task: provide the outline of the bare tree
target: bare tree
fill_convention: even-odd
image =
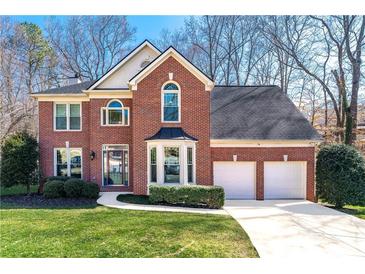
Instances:
[[[0,110],[1,114],[0,118],[1,128],[1,142],[9,134],[20,129],[27,129],[34,134],[36,134],[34,119],[36,111],[36,104],[29,96],[30,93],[38,91],[44,87],[48,87],[52,85],[53,73],[49,72],[54,69],[54,62],[52,62],[52,52],[39,27],[34,24],[26,23],[15,23],[7,17],[3,17],[0,21],[0,75],[1,103]]]
[[[52,46],[58,54],[61,64],[61,72],[65,78],[77,73],[82,78],[86,80],[97,79],[107,71],[126,54],[133,39],[136,29],[130,26],[125,16],[78,16],[74,17],[69,17],[66,22],[62,22],[50,19],[47,26],[48,37]]]

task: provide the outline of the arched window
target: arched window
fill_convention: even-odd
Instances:
[[[118,100],[114,99],[110,101],[109,101],[106,107],[101,108],[101,121],[102,125],[107,126],[128,126],[129,124],[129,109],[128,107],[124,107],[122,102]]]
[[[179,123],[181,119],[181,100],[180,89],[177,83],[170,82],[168,83],[163,85],[162,90],[162,102],[161,106],[162,106],[161,114],[162,118],[162,122],[173,123]]]

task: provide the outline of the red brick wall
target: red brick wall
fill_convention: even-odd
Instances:
[[[101,114],[100,109],[108,103],[110,99],[91,99],[90,102],[82,102],[82,132],[73,131],[57,132],[53,131],[53,102],[39,102],[39,133],[40,161],[41,171],[43,176],[52,176],[54,173],[53,152],[55,147],[65,147],[65,142],[69,141],[71,147],[79,147],[83,149],[82,161],[83,165],[83,180],[96,181],[100,186],[102,182],[102,144],[129,144],[129,161],[130,165],[129,169],[130,183],[129,187],[118,186],[112,187],[106,187],[101,190],[106,191],[114,190],[119,191],[132,191],[133,187],[132,182],[133,175],[132,134],[132,126],[133,117],[130,115],[130,126],[126,127],[105,126],[101,126]],[[122,103],[132,111],[132,99],[122,99]],[[94,160],[90,161],[90,151],[95,151],[96,155]]]
[[[134,160],[134,192],[137,194],[147,194],[147,145],[144,140],[154,134],[163,126],[172,127],[182,127],[189,134],[197,138],[198,142],[196,146],[196,179],[197,183],[207,185],[212,183],[212,177],[210,151],[210,93],[206,91],[202,82],[200,81],[172,57],[170,57],[138,84],[138,90],[134,91],[133,96],[133,110],[132,114],[134,118],[133,127],[133,140],[134,148],[133,152]],[[167,123],[161,123],[161,89],[163,84],[169,80],[168,75],[169,71],[173,73],[173,80],[177,82],[181,88],[181,123],[175,124]]]
[[[264,161],[283,161],[283,155],[288,155],[288,161],[307,161],[307,191],[306,198],[311,201],[315,201],[314,177],[315,154],[314,147],[307,147],[287,148],[283,147],[267,148],[212,148],[211,153],[212,161],[232,161],[233,155],[237,155],[237,161],[256,161],[257,172],[256,175],[256,198],[260,200],[264,199]]]
[[[111,99],[91,99],[90,102],[90,137],[89,135],[90,150],[96,152],[96,156],[94,160],[90,162],[90,180],[98,182],[101,186],[102,180],[102,145],[107,144],[129,144],[129,187],[119,186],[110,186],[101,188],[104,191],[133,191],[133,157],[132,153],[133,149],[132,140],[132,133],[133,115],[131,115],[132,111],[132,99],[120,99],[124,106],[130,108],[130,126],[125,127],[123,126],[101,126],[101,108],[106,106]]]
[[[82,102],[82,131],[71,131],[55,132],[53,129],[53,102],[41,102],[39,104],[39,137],[40,159],[40,165],[42,176],[54,176],[54,148],[61,147],[66,147],[65,142],[69,140],[69,147],[82,148],[82,158],[83,164],[82,171],[84,180],[89,180],[90,177],[89,168],[89,102]]]

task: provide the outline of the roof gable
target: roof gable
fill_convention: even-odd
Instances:
[[[147,66],[130,79],[129,84],[132,90],[137,90],[137,84],[151,73],[155,69],[166,60],[170,57],[174,58],[188,70],[205,85],[205,89],[208,91],[212,90],[214,86],[214,82],[207,76],[189,61],[180,53],[175,49],[173,47],[169,47],[168,49],[159,56]]]
[[[137,72],[140,68],[139,63],[143,62],[146,57],[148,57],[153,60],[162,53],[151,43],[147,40],[146,40],[140,44],[112,68],[101,77],[92,84],[87,90],[89,91],[97,89],[107,89],[128,88],[128,83],[129,78]]]

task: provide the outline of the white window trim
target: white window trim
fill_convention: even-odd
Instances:
[[[147,141],[147,180],[148,184],[155,185],[192,185],[196,184],[196,141],[185,141],[155,140]],[[179,147],[179,152],[180,174],[180,183],[165,183],[164,180],[164,147]],[[150,150],[152,147],[156,147],[156,152],[157,174],[157,182],[151,182],[150,173]],[[193,148],[193,182],[188,184],[187,171],[187,148],[189,147]]]
[[[168,81],[164,83],[161,88],[161,122],[164,123],[181,123],[181,89],[180,85],[177,82],[173,81]],[[165,121],[164,116],[164,94],[167,93],[174,93],[178,94],[178,121]],[[178,88],[178,90],[164,90],[164,87],[170,83],[175,84]]]
[[[129,187],[130,185],[130,153],[129,144],[103,144],[101,150],[101,159],[102,175],[101,173],[102,179],[102,186],[105,187]],[[126,185],[105,185],[104,182],[104,156],[103,154],[106,147],[108,147],[109,146],[127,146],[128,154],[128,184]]]
[[[66,149],[67,171],[67,176],[70,177],[71,175],[71,159],[70,150],[80,150],[81,154],[81,180],[83,177],[83,149],[79,147],[57,147],[55,148],[54,149],[54,155],[53,159],[54,165],[54,176],[57,176],[57,150],[62,149]]]
[[[124,107],[123,103],[119,100],[115,99],[113,99],[109,101],[106,107],[102,107],[100,113],[100,120],[101,126],[107,127],[112,126],[112,127],[117,126],[130,126],[130,108],[128,107]],[[109,111],[107,111],[111,109],[118,110],[122,110],[122,123],[120,124],[110,124],[109,121]],[[115,101],[120,103],[122,107],[109,107],[110,103],[114,102]],[[124,110],[127,110],[128,112],[128,119],[126,122],[125,119]],[[105,109],[106,116],[105,118],[106,124],[103,124],[103,112]]]
[[[53,105],[53,127],[54,131],[59,132],[63,132],[67,131],[78,132],[82,131],[82,103],[80,102],[54,102]],[[80,107],[80,129],[70,129],[70,104],[78,104]],[[62,105],[65,104],[66,106],[66,129],[56,129],[56,105]]]

